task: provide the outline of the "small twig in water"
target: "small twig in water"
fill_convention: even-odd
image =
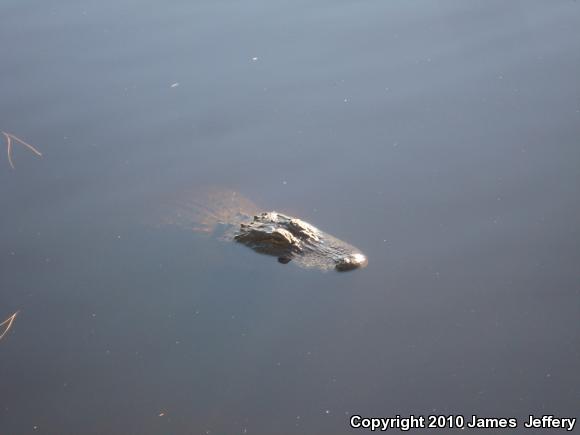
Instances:
[[[2,134],[5,136],[7,144],[7,154],[10,165],[13,170],[15,167],[12,158],[12,140],[20,143],[25,146],[38,156],[42,158],[42,153],[37,149],[23,140],[12,134],[2,131]]]
[[[0,324],[0,331],[3,327],[4,329],[0,334],[0,340],[6,335],[11,328],[15,319],[19,312],[17,311]]]
[[[2,132],[6,139],[7,143],[7,154],[9,163],[12,169],[14,169],[14,166],[11,155],[13,153],[11,152],[12,146],[12,142],[11,138],[7,133],[3,132]]]

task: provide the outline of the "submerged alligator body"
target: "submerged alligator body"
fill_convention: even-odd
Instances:
[[[367,266],[367,257],[357,248],[326,233],[300,219],[274,211],[266,212],[258,212],[258,208],[252,202],[235,192],[222,189],[212,189],[192,195],[190,200],[179,203],[178,213],[167,220],[169,223],[178,224],[199,232],[214,234],[220,229],[222,239],[236,241],[260,253],[277,257],[279,262],[285,264],[292,261],[300,266],[325,270],[349,271]]]

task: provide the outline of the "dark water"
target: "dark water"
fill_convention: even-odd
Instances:
[[[20,309],[14,327],[0,343],[0,434],[347,434],[349,415],[384,416],[443,413],[526,418],[531,413],[580,418],[580,4],[574,1],[279,1],[39,1],[3,0],[0,9],[0,128],[36,145],[44,154],[42,160],[15,144],[13,171],[0,147],[0,321]],[[237,189],[266,208],[286,210],[361,248],[371,260],[366,270],[343,274],[305,270],[176,228],[151,226],[162,199],[208,184]]]

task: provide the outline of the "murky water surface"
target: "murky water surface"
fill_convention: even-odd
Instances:
[[[21,310],[10,331],[0,342],[0,434],[347,434],[349,415],[388,416],[399,414],[461,413],[526,418],[530,413],[578,416],[580,380],[580,194],[580,4],[574,1],[370,1],[364,2],[246,1],[2,1],[0,23],[0,129],[22,138],[44,153],[40,159],[20,144],[13,144],[14,171],[0,145],[0,321]],[[302,218],[363,250],[370,257],[368,269],[345,274],[307,270],[178,228],[154,225],[161,206],[201,185],[238,189],[266,210],[277,209]]]

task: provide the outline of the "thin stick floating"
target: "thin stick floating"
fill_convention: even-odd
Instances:
[[[0,324],[0,331],[2,331],[0,334],[0,340],[6,335],[11,328],[13,324],[15,319],[19,312],[17,311]]]
[[[12,169],[14,169],[14,165],[11,157],[12,153],[12,140],[10,136],[7,133],[3,132],[2,132],[5,137],[6,137],[7,145],[7,154],[9,163]]]
[[[32,152],[39,157],[42,157],[42,153],[36,148],[32,145],[12,134],[2,131],[2,133],[6,139],[7,147],[7,155],[9,163],[12,169],[15,168],[12,157],[12,146],[13,140],[28,148]]]

